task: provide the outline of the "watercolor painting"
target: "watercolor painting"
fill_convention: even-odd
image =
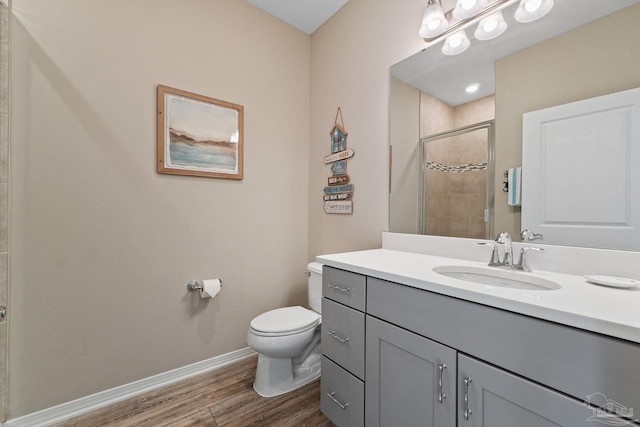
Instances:
[[[243,106],[164,86],[158,85],[158,172],[163,173],[235,179],[241,180],[243,176]]]

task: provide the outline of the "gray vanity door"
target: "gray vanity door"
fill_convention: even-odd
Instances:
[[[558,427],[583,427],[587,425],[628,425],[619,418],[608,416],[578,401],[467,356],[458,354],[458,427]]]
[[[401,426],[406,427],[419,426],[454,427],[456,423],[455,411],[456,407],[455,383],[456,373],[456,351],[450,348],[367,315],[366,320],[366,337],[365,426],[370,427],[380,426],[393,427]]]

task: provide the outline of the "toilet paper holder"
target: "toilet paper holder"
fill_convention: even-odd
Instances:
[[[190,291],[198,291],[203,289],[203,286],[196,280],[190,280],[187,285],[187,289]],[[218,278],[215,278],[220,281],[220,287],[222,287],[223,286],[222,279]]]

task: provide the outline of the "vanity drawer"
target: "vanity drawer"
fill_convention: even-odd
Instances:
[[[359,378],[364,380],[365,314],[325,298],[322,298],[322,353]]]
[[[364,426],[364,383],[336,364],[327,358],[323,356],[321,364],[321,411],[338,427],[353,427]]]
[[[366,276],[355,273],[342,270],[327,266],[323,266],[322,289],[323,296],[343,304],[361,311],[365,311],[366,293]]]

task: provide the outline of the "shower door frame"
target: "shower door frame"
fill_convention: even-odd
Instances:
[[[495,194],[494,186],[495,174],[495,119],[485,121],[420,138],[419,143],[419,157],[418,170],[419,188],[419,201],[420,207],[419,211],[418,232],[422,235],[426,234],[426,169],[426,144],[429,142],[457,136],[480,130],[487,130],[487,168],[486,191],[486,201],[484,214],[485,222],[486,238],[490,238],[494,233],[494,220]]]

